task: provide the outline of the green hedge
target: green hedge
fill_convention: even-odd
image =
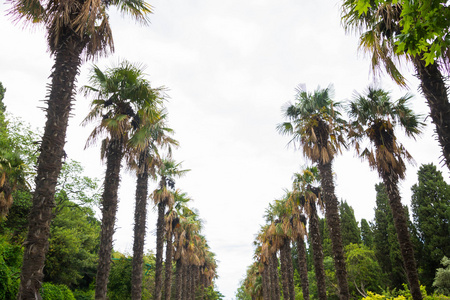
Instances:
[[[76,300],[72,292],[67,286],[63,285],[56,285],[49,283],[44,283],[41,288],[40,293],[42,297],[43,300]]]

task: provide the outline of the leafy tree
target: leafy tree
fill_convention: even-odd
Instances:
[[[368,160],[370,168],[377,170],[386,188],[393,216],[395,226],[410,289],[414,300],[420,300],[422,297],[414,255],[414,251],[408,228],[408,221],[404,211],[398,186],[399,180],[404,179],[406,167],[404,159],[411,160],[412,158],[405,148],[397,140],[394,129],[402,126],[407,136],[414,137],[419,134],[423,124],[419,121],[419,117],[408,106],[408,102],[411,96],[406,95],[396,101],[392,101],[388,92],[373,86],[368,88],[364,95],[356,93],[348,108],[352,128],[349,136],[354,144],[356,150],[361,157]],[[366,138],[370,141],[370,147],[360,149],[360,142]]]
[[[450,256],[450,228],[449,224],[450,216],[450,185],[445,182],[441,172],[437,170],[433,164],[427,164],[420,167],[418,173],[418,183],[411,188],[413,193],[411,201],[411,205],[414,223],[419,239],[419,248],[418,265],[422,272],[421,281],[427,288],[432,288],[435,272],[438,267],[443,256]]]
[[[11,241],[5,236],[0,236],[0,299],[5,300],[14,299],[18,291],[19,285],[19,274],[21,265],[22,257],[23,253],[20,244],[17,244]]]
[[[355,217],[353,208],[345,201],[342,201],[339,207],[341,223],[342,240],[344,247],[350,244],[358,244],[361,242],[360,233],[359,227]]]
[[[372,249],[374,241],[374,234],[371,226],[367,221],[366,219],[361,219],[361,224],[360,228],[361,234],[361,238],[363,245],[364,245],[370,249]]]
[[[75,91],[75,81],[81,65],[83,53],[88,59],[113,50],[113,40],[107,10],[111,6],[115,6],[123,13],[129,14],[142,23],[148,23],[148,16],[151,11],[149,5],[142,1],[119,0],[114,2],[106,1],[86,1],[78,0],[69,2],[63,5],[58,1],[44,1],[34,0],[30,1],[12,0],[10,12],[17,20],[24,20],[33,24],[40,22],[46,26],[49,49],[55,60],[50,77],[52,81],[49,87],[46,112],[47,118],[41,145],[41,152],[37,168],[36,187],[33,198],[33,206],[30,216],[30,226],[24,256],[19,297],[33,299],[39,296],[39,290],[42,281],[46,250],[48,245],[49,231],[54,203],[55,187],[64,155],[64,149],[68,120],[73,103]]]
[[[403,59],[412,63],[416,69],[416,74],[420,81],[420,87],[430,109],[430,116],[435,126],[438,139],[446,165],[450,170],[450,103],[448,97],[446,79],[448,75],[448,65],[450,60],[449,49],[450,43],[448,37],[450,11],[446,1],[419,1],[403,0],[399,1],[381,0],[344,0],[342,7],[342,20],[346,31],[355,31],[360,33],[360,48],[372,55],[371,64],[375,72],[383,66],[395,82],[402,86],[407,84],[398,67]]]
[[[445,295],[450,296],[450,259],[444,256],[441,261],[441,264],[445,267],[443,268],[438,268],[436,271],[436,275],[435,279],[433,283],[433,287],[435,287],[437,293],[440,293]]]
[[[375,257],[374,251],[363,245],[351,244],[346,246],[346,260],[349,279],[351,290],[358,292],[352,296],[356,297],[358,296],[367,297],[367,291],[379,292],[382,284],[382,271]]]
[[[333,254],[336,271],[336,276],[338,280],[341,300],[349,299],[349,294],[341,232],[341,228],[338,209],[338,202],[335,192],[335,188],[332,170],[332,164],[334,157],[340,150],[342,145],[345,145],[343,128],[344,122],[340,117],[339,108],[339,103],[332,101],[332,89],[331,87],[324,89],[318,89],[313,93],[309,93],[299,88],[297,89],[296,102],[284,108],[285,117],[288,121],[278,125],[278,130],[283,134],[287,134],[292,136],[292,142],[296,142],[303,148],[303,154],[317,164],[320,173],[322,192],[322,197],[325,204],[325,213],[332,243]]]

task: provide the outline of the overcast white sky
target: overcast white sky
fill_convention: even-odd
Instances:
[[[149,79],[154,87],[167,86],[170,99],[168,105],[170,126],[174,129],[181,146],[174,156],[177,161],[183,161],[183,167],[192,170],[186,177],[177,181],[177,186],[190,195],[205,224],[204,233],[219,262],[217,286],[227,299],[233,299],[240,281],[245,275],[246,268],[252,261],[254,237],[263,221],[264,211],[271,201],[282,196],[284,188],[290,188],[292,174],[307,163],[300,152],[285,146],[290,138],[281,136],[276,131],[276,124],[283,121],[281,109],[284,104],[294,99],[296,85],[304,83],[310,91],[333,84],[336,92],[336,101],[350,98],[354,90],[362,92],[372,81],[367,58],[357,52],[357,38],[346,35],[339,22],[339,1],[253,0],[242,1],[192,0],[153,0],[154,11],[150,27],[142,27],[111,12],[111,21],[115,43],[115,54],[95,62],[101,66],[114,66],[123,59],[146,64]],[[44,127],[45,116],[41,109],[53,60],[47,52],[44,30],[14,26],[5,13],[7,5],[2,3],[0,21],[2,44],[0,48],[0,80],[7,89],[5,102],[9,111],[29,122],[35,127]],[[338,199],[346,199],[354,209],[357,219],[373,220],[375,197],[374,184],[379,182],[377,173],[369,171],[368,163],[362,162],[351,153],[345,153],[334,161]],[[105,167],[99,162],[99,148],[83,150],[85,141],[91,129],[79,127],[88,110],[89,101],[78,95],[69,127],[66,148],[69,157],[82,163],[88,175],[102,179]],[[410,188],[416,181],[417,168],[423,163],[439,164],[440,150],[433,136],[433,128],[429,126],[418,141],[404,141],[418,165],[408,167],[407,177],[401,187],[404,204],[410,203]],[[132,253],[132,233],[135,179],[124,173],[121,187],[115,248],[128,253]],[[411,92],[415,94],[414,109],[426,115],[428,110],[424,100],[417,91],[417,81],[410,75]],[[153,212],[148,218],[147,249],[154,249],[154,226],[156,218]],[[387,79],[382,79],[382,86],[398,96],[405,94]],[[91,62],[84,65],[78,78],[78,86],[85,84]]]

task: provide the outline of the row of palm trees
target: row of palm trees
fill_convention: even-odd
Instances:
[[[259,290],[263,299],[279,299],[280,293],[276,288],[279,284],[277,275],[272,275],[277,269],[278,261],[276,257],[278,250],[280,254],[280,266],[284,299],[294,299],[292,283],[292,268],[290,260],[290,243],[295,241],[297,246],[303,297],[309,299],[308,284],[304,246],[306,219],[309,221],[310,234],[319,299],[326,299],[325,281],[322,249],[318,227],[318,210],[323,210],[329,229],[340,299],[350,299],[338,211],[338,203],[335,193],[332,163],[335,155],[352,145],[361,158],[368,160],[370,167],[377,170],[387,189],[401,251],[409,285],[414,300],[422,299],[411,241],[409,235],[405,213],[402,207],[398,184],[399,180],[404,178],[406,166],[404,161],[412,159],[402,144],[398,142],[394,129],[401,126],[409,137],[414,137],[419,134],[422,126],[418,116],[407,106],[411,96],[406,95],[393,102],[389,93],[371,85],[363,95],[356,93],[347,108],[350,120],[343,120],[340,110],[344,105],[332,100],[332,87],[317,90],[311,94],[298,87],[295,102],[286,106],[284,110],[287,121],[278,125],[279,132],[291,136],[291,142],[302,148],[304,156],[312,161],[314,167],[309,167],[294,175],[293,188],[282,198],[270,205],[266,215],[266,224],[257,236],[255,256],[262,284]],[[363,142],[368,140],[369,144],[365,147]]]
[[[118,200],[117,192],[119,187],[122,160],[126,161],[127,168],[135,171],[137,179],[136,185],[135,216],[133,252],[133,269],[131,281],[132,288],[131,293],[132,299],[142,299],[143,250],[146,230],[148,187],[149,178],[159,179],[158,186],[151,195],[158,212],[156,228],[156,251],[154,299],[161,299],[163,288],[163,250],[166,243],[165,280],[164,299],[170,299],[172,282],[172,259],[176,260],[177,270],[176,299],[193,299],[196,292],[210,286],[215,275],[216,265],[205,239],[201,234],[201,223],[196,214],[185,205],[189,200],[186,195],[175,189],[175,179],[185,174],[190,170],[181,170],[181,164],[171,159],[172,147],[178,146],[178,142],[171,137],[173,130],[167,127],[167,114],[163,105],[165,97],[163,88],[152,88],[149,82],[144,78],[143,67],[124,61],[121,65],[103,72],[97,66],[92,69],[89,85],[82,87],[85,95],[93,97],[92,108],[82,124],[94,122],[96,126],[88,139],[87,146],[102,138],[101,155],[106,161],[106,169],[102,199],[102,220],[99,255],[96,283],[96,299],[106,299],[108,278],[110,270],[112,239],[114,231]]]

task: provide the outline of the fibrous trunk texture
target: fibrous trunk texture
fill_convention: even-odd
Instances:
[[[297,250],[298,262],[302,291],[304,300],[309,300],[309,286],[308,275],[307,264],[306,249],[304,239],[303,237],[299,237],[296,241],[297,246]]]
[[[139,170],[143,170],[137,174],[135,213],[134,235],[133,254],[132,268],[131,289],[131,299],[136,300],[141,300],[142,294],[143,263],[143,254],[145,239],[147,210],[148,178],[148,170],[145,166],[147,161],[147,150],[141,153],[139,160]]]
[[[172,275],[172,269],[173,247],[172,234],[171,230],[168,234],[166,244],[166,249],[165,270],[165,281],[164,296],[165,300],[170,300],[171,298]]]
[[[335,189],[332,171],[332,160],[326,163],[322,162],[318,164],[321,180],[321,184],[325,206],[325,214],[330,234],[330,238],[332,243],[332,247],[337,280],[339,288],[339,294],[340,300],[348,300],[350,296],[349,293],[349,289],[347,279],[347,275],[342,240],[337,198],[335,194]]]
[[[316,278],[318,291],[318,298],[321,300],[326,300],[327,298],[326,291],[325,274],[323,262],[323,250],[321,240],[317,211],[315,203],[311,201],[310,205],[311,205],[309,220],[310,228],[310,241],[312,248],[313,254],[314,266]]]
[[[392,212],[396,231],[405,268],[411,294],[414,300],[421,300],[423,297],[420,290],[420,285],[414,255],[414,251],[409,232],[407,220],[401,201],[400,194],[398,188],[398,182],[391,176],[387,172],[383,174],[383,183],[385,184]]]
[[[182,298],[182,287],[183,277],[182,279],[183,274],[183,270],[182,266],[181,259],[176,260],[176,261],[175,288],[175,300],[181,300]]]
[[[280,252],[280,260],[281,278],[283,294],[283,299],[290,300],[289,278],[288,271],[288,261],[287,256],[291,254],[286,252],[286,243],[284,243],[282,247],[281,245]]]
[[[18,295],[18,299],[40,299],[39,291],[44,276],[43,272],[46,254],[48,250],[48,240],[50,232],[50,225],[52,218],[52,209],[55,205],[54,200],[55,189],[60,172],[64,155],[64,147],[66,134],[75,88],[75,79],[78,74],[81,63],[80,57],[83,47],[79,37],[73,34],[68,34],[57,53],[51,76],[52,80],[50,91],[47,102],[47,119],[42,140],[35,181],[36,187],[33,195],[32,206],[29,216],[29,228],[26,240],[24,244],[24,252],[20,286]]]
[[[99,251],[99,258],[96,281],[95,300],[102,300],[106,299],[107,293],[107,287],[111,264],[111,254],[113,246],[113,238],[118,201],[118,190],[120,182],[120,178],[121,160],[123,156],[123,148],[122,141],[117,138],[112,138],[108,144],[106,157],[107,163],[104,185],[104,191],[102,197],[102,216],[101,231]]]
[[[156,236],[157,234],[156,246],[156,250],[155,273],[155,289],[154,300],[161,300],[162,280],[163,257],[164,241],[164,219],[165,205],[164,201],[157,204],[158,210],[157,229]]]
[[[270,293],[270,283],[269,272],[269,268],[268,264],[264,264],[264,268],[261,273],[262,279],[263,296],[263,300],[271,300]]]
[[[448,169],[450,170],[450,105],[447,92],[448,92],[447,88],[444,82],[443,77],[438,67],[438,61],[433,64],[426,65],[425,60],[418,56],[413,60],[416,68],[417,74],[421,82],[420,87],[430,109],[430,114],[432,121],[435,125],[435,131],[437,135],[437,138],[441,147],[444,161]]]
[[[280,287],[279,283],[278,264],[278,260],[276,254],[277,253],[273,253],[270,258],[270,262],[271,268],[270,266],[271,272],[271,288],[272,286],[271,293],[271,299],[278,300],[280,299]]]

